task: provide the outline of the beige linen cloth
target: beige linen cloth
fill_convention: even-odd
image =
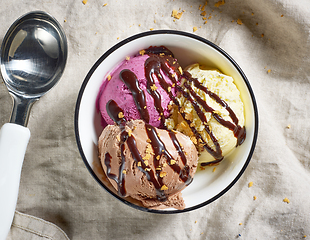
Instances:
[[[65,240],[70,240],[67,236],[60,228],[55,225],[51,223],[35,217],[21,213],[16,210],[13,223],[11,229],[7,238],[7,240],[22,239],[26,239],[39,240],[43,239],[50,240],[54,239]]]
[[[66,69],[59,84],[35,104],[31,112],[28,126],[32,134],[23,165],[17,210],[8,239],[67,239],[66,234],[71,240],[100,239],[263,239],[310,239],[310,159],[310,52],[309,48],[310,4],[309,0],[228,0],[220,2],[213,0],[193,0],[88,0],[86,4],[79,0],[35,0],[2,0],[0,6],[0,42],[15,19],[29,11],[38,10],[47,11],[57,19],[66,31],[69,47],[69,55]],[[182,214],[166,215],[148,213],[135,210],[116,200],[97,184],[85,167],[77,148],[74,131],[74,109],[79,89],[88,71],[99,57],[113,45],[129,36],[152,29],[176,29],[199,35],[217,44],[232,56],[245,72],[254,91],[259,109],[260,123],[257,145],[250,164],[241,178],[227,193],[213,203],[194,211]],[[9,120],[12,102],[5,85],[0,83],[0,127]],[[178,19],[170,16],[174,9],[183,15]],[[252,181],[253,187],[247,186]]]

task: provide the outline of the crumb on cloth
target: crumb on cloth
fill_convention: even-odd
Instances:
[[[221,0],[214,4],[215,7],[218,7],[225,4],[225,1],[223,0]]]
[[[180,19],[184,11],[178,12],[178,10],[172,10],[172,12],[171,16],[175,18],[176,19]]]

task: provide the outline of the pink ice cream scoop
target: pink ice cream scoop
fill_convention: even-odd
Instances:
[[[127,59],[118,66],[107,78],[103,83],[98,96],[97,105],[105,122],[110,125],[115,124],[109,116],[107,112],[106,105],[110,100],[114,100],[123,111],[124,116],[126,120],[130,120],[141,119],[155,127],[163,127],[165,118],[169,117],[168,105],[175,94],[175,83],[179,75],[176,72],[180,71],[176,67],[176,60],[162,48],[152,47],[143,51],[143,54]]]

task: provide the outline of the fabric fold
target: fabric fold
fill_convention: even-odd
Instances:
[[[7,240],[36,240],[48,239],[49,240],[70,240],[64,231],[54,224],[39,218],[16,211],[15,212],[13,222],[9,233],[6,239]]]

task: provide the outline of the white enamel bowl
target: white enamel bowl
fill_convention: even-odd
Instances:
[[[220,197],[225,193],[234,185],[244,172],[250,161],[255,147],[258,131],[258,113],[254,95],[249,82],[243,72],[234,60],[225,52],[216,45],[205,39],[189,33],[170,30],[160,30],[142,33],[135,35],[124,40],[114,46],[101,56],[88,73],[81,87],[76,104],[75,117],[75,131],[77,143],[81,156],[85,164],[89,171],[98,183],[116,198],[128,205],[135,208],[145,211],[160,213],[176,213],[190,211],[206,205]],[[161,210],[155,210],[144,208],[138,203],[129,198],[124,199],[118,196],[105,177],[98,159],[97,145],[97,141],[102,129],[100,116],[96,109],[96,98],[100,87],[105,77],[110,71],[128,56],[136,55],[140,50],[153,46],[161,46],[165,46],[171,50],[183,68],[188,65],[197,62],[204,65],[217,68],[223,73],[233,77],[238,89],[240,90],[245,109],[245,125],[247,133],[246,139],[242,145],[238,147],[216,167],[216,171],[212,173],[213,167],[208,167],[204,170],[196,173],[193,181],[182,193],[186,206],[184,210],[169,209]]]

